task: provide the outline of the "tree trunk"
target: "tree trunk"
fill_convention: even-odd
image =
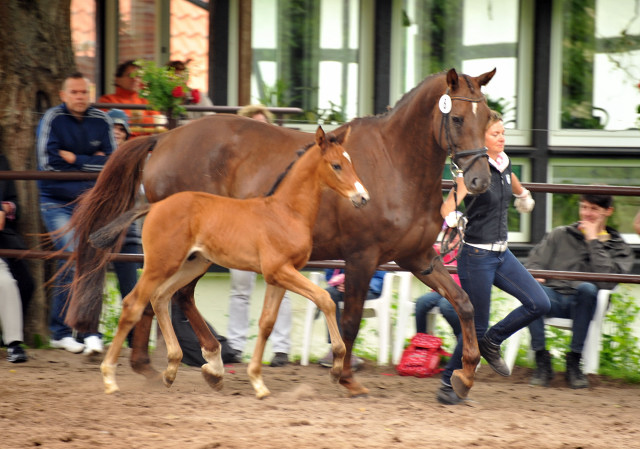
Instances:
[[[7,156],[13,170],[36,170],[35,147],[35,132],[39,120],[46,109],[60,103],[59,92],[63,79],[74,70],[75,65],[71,42],[70,19],[70,0],[1,0],[0,6],[0,150]],[[43,288],[45,272],[52,262],[29,261],[36,286],[36,290],[25,319],[25,339],[28,344],[37,344],[40,337],[46,341],[48,334],[48,292]],[[16,186],[22,211],[19,227],[29,248],[38,248],[41,240],[38,236],[44,230],[40,217],[36,181],[17,181]]]

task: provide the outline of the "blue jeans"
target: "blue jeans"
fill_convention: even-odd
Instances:
[[[572,332],[573,332],[570,350],[576,353],[582,353],[589,326],[596,309],[598,289],[596,285],[588,282],[580,283],[575,294],[562,294],[549,287],[542,286],[550,300],[551,304],[551,310],[545,315],[549,317],[568,318],[573,320]],[[529,328],[531,335],[531,346],[534,351],[546,349],[544,319],[541,317],[529,324]]]
[[[66,306],[68,294],[68,286],[73,281],[74,269],[70,268],[58,274],[53,289],[53,297],[51,306],[49,327],[52,340],[59,340],[63,338],[72,336],[72,330],[64,321],[66,316],[67,310]],[[40,209],[43,221],[48,232],[53,232],[65,226],[69,221],[74,210],[75,206],[62,201],[58,201],[48,198],[40,197]],[[65,251],[74,251],[73,236],[73,232],[68,232],[62,235],[57,236],[53,242],[55,249],[58,250],[65,248]],[[64,265],[64,260],[57,261],[57,268],[60,269]],[[102,336],[97,333],[89,333],[81,335],[81,338],[93,335]]]
[[[544,290],[512,253],[508,248],[505,252],[491,251],[477,248],[464,244],[459,253],[458,262],[458,272],[462,287],[468,295],[474,308],[474,322],[478,341],[486,336],[491,343],[499,345],[511,335],[526,326],[534,320],[547,314],[550,309],[550,302]],[[491,290],[494,285],[519,300],[522,305],[513,310],[503,319],[489,328]],[[462,368],[462,339],[458,338],[458,343],[442,375],[442,383],[449,385],[451,376],[454,370]]]
[[[461,334],[461,327],[458,316],[453,307],[448,300],[435,291],[431,291],[420,297],[416,301],[415,313],[416,325],[416,329],[418,333],[426,333],[426,315],[435,307],[439,307],[441,313],[451,327],[457,340]]]

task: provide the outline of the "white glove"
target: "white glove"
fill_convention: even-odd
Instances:
[[[523,188],[523,191],[518,195],[513,195],[517,197],[516,198],[514,203],[516,210],[520,213],[530,213],[534,209],[535,203],[529,190]]]
[[[449,213],[445,218],[445,222],[449,228],[460,227],[464,228],[466,224],[466,218],[463,218],[463,220],[460,220],[461,217],[463,217],[463,212],[455,210]]]

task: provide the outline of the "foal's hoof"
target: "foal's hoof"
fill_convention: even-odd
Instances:
[[[464,377],[462,370],[455,370],[452,375],[451,380],[450,378],[451,385],[454,391],[459,397],[463,399],[467,397],[470,390],[473,385],[473,380]]]
[[[163,373],[162,380],[163,380],[163,384],[168,388],[171,387],[175,379],[175,376],[169,376],[165,373]]]
[[[105,387],[105,394],[113,394],[119,391],[119,387],[114,383],[115,384],[106,384]]]
[[[204,364],[201,369],[202,369],[202,374],[205,380],[211,388],[217,391],[221,390],[223,387],[223,377],[219,375],[212,373],[209,368],[208,364]]]

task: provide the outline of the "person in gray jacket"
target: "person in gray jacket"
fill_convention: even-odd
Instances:
[[[549,232],[531,251],[525,265],[528,269],[606,273],[630,273],[634,262],[633,253],[629,245],[624,241],[619,232],[607,225],[607,221],[613,212],[613,198],[609,195],[582,194],[579,203],[579,221],[571,225],[558,227]],[[571,318],[573,320],[572,337],[569,350],[566,355],[566,379],[570,387],[575,389],[588,387],[588,380],[580,368],[581,357],[589,326],[595,312],[598,289],[612,289],[616,283],[604,282],[586,282],[578,280],[552,279],[536,279],[541,283],[551,302],[551,309],[547,317]],[[530,381],[531,385],[548,386],[553,376],[550,354],[546,348],[544,322],[543,318],[539,318],[528,325],[531,335],[531,345],[535,353],[537,367]]]

